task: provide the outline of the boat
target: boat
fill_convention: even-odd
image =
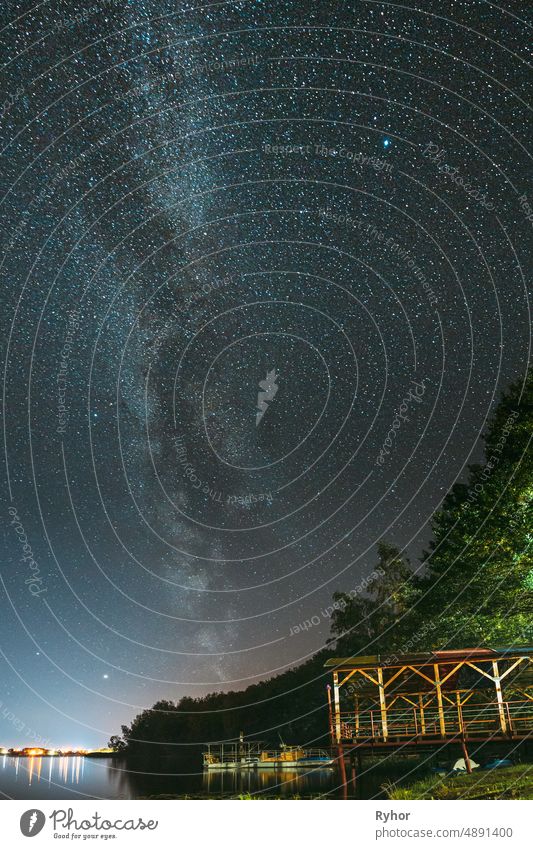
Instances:
[[[225,770],[320,769],[328,769],[333,767],[334,760],[328,750],[317,748],[308,748],[297,746],[292,746],[282,743],[279,749],[264,748],[260,741],[245,741],[242,733],[239,740],[226,743],[209,743],[203,757],[204,769],[211,771]]]
[[[334,760],[327,751],[320,749],[307,749],[300,747],[290,746],[284,745],[280,750],[262,750],[257,768],[266,769],[272,768],[277,769],[292,769],[319,768],[332,767]]]

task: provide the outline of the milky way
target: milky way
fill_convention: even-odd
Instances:
[[[480,455],[479,436],[502,388],[524,376],[529,357],[530,321],[526,273],[532,222],[528,45],[531,33],[524,3],[426,2],[420,6],[381,2],[241,2],[204,4],[109,0],[86,6],[54,0],[38,4],[7,3],[2,14],[1,181],[5,478],[1,703],[24,726],[0,716],[1,744],[39,736],[55,745],[103,743],[137,712],[157,699],[242,687],[301,662],[324,645],[330,624],[322,612],[336,590],[350,590],[372,571],[380,538],[394,542],[416,560],[428,538],[428,520],[450,487]],[[313,626],[291,636],[293,625],[312,620]]]

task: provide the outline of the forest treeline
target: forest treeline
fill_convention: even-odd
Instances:
[[[331,639],[326,648],[304,664],[237,692],[215,692],[201,698],[184,697],[177,702],[161,701],[136,716],[130,726],[122,726],[122,736],[113,737],[110,742],[117,750],[125,747],[130,755],[160,756],[163,749],[195,752],[203,742],[236,738],[241,731],[276,744],[280,733],[286,742],[316,745],[328,742],[325,661],[328,657],[379,653],[385,656],[447,647],[525,645],[533,644],[533,562],[531,548],[533,529],[533,467],[531,445],[533,430],[533,369],[529,370],[525,383],[516,383],[500,399],[484,436],[485,462],[468,467],[465,482],[456,483],[432,518],[432,540],[415,567],[391,542],[380,542],[372,580],[360,594],[334,593],[331,616]]]

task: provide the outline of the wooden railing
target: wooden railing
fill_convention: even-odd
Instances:
[[[438,738],[461,735],[467,737],[489,737],[493,735],[525,736],[529,733],[533,733],[533,700],[518,701],[504,701],[501,705],[496,702],[482,704],[444,705],[441,713],[436,705],[417,707],[387,708],[384,715],[380,708],[340,714],[340,740],[371,740],[379,741],[410,738]]]

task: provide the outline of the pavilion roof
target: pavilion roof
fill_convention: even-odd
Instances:
[[[533,647],[517,646],[519,647],[501,647],[497,648],[479,647],[445,650],[436,650],[398,655],[393,652],[387,654],[363,655],[339,658],[330,658],[325,662],[324,667],[342,669],[390,667],[395,667],[411,665],[416,666],[438,663],[457,663],[463,660],[496,660],[500,658],[522,657],[526,656],[533,657]]]
[[[533,688],[533,663],[516,663],[515,668],[510,669],[518,658],[533,658],[533,647],[493,648],[477,648],[437,651],[398,655],[353,656],[348,658],[331,658],[325,662],[325,667],[338,671],[345,681],[350,680],[355,689],[354,694],[363,697],[375,697],[377,690],[376,669],[381,667],[388,695],[415,693],[433,689],[433,664],[439,663],[443,690],[469,689],[490,687],[490,680],[481,675],[479,663],[495,660],[500,660],[499,668],[500,676],[508,668],[510,674],[504,677],[502,684],[506,690],[522,690]],[[361,674],[353,677],[354,670],[364,670]],[[485,671],[492,675],[492,668],[484,666]],[[468,661],[474,666],[465,666]]]

